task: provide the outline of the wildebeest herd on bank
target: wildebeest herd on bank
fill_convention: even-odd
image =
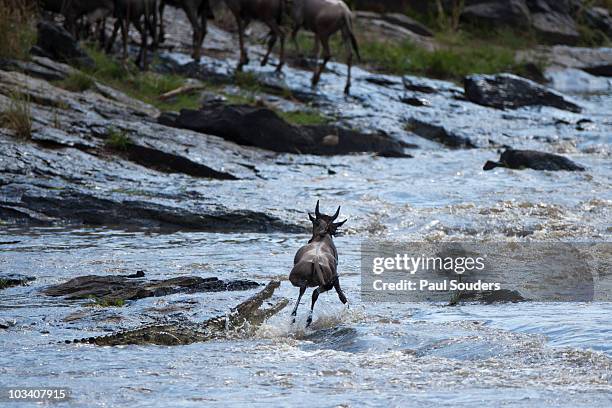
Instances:
[[[84,31],[88,33],[94,32],[108,53],[112,49],[118,33],[121,32],[124,58],[127,58],[128,29],[132,26],[140,33],[141,39],[140,50],[137,62],[143,69],[147,69],[147,51],[150,46],[154,51],[164,40],[165,33],[164,29],[163,14],[166,5],[181,8],[185,13],[193,29],[192,57],[198,62],[201,57],[201,50],[207,31],[207,20],[215,17],[209,0],[38,0],[44,10],[61,14],[65,17],[65,26],[73,35],[78,36]],[[348,70],[345,93],[349,93],[351,82],[351,71],[353,52],[359,57],[358,45],[353,33],[352,14],[348,6],[341,0],[223,0],[235,19],[237,24],[240,48],[240,57],[237,68],[239,72],[249,61],[244,42],[245,29],[252,20],[262,21],[269,28],[267,52],[261,62],[262,66],[268,64],[269,56],[276,43],[280,41],[279,62],[275,71],[280,72],[285,62],[285,43],[286,35],[283,25],[289,21],[292,27],[291,34],[296,49],[298,49],[296,36],[301,27],[314,33],[315,43],[314,55],[318,59],[321,46],[323,50],[322,63],[316,65],[311,84],[316,86],[324,69],[331,56],[329,41],[333,34],[340,32],[346,49]],[[106,20],[113,17],[115,21],[111,37],[107,39],[105,33]]]

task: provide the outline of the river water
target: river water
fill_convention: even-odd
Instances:
[[[612,136],[612,96],[602,94],[574,96],[590,107],[582,116],[549,110],[523,109],[512,114],[520,126],[507,131],[516,135],[533,123],[536,135],[547,134],[537,118],[548,121],[549,136],[562,136],[552,145],[589,169],[584,173],[501,170],[482,172],[484,161],[497,159],[496,149],[448,150],[425,142],[411,160],[365,156],[329,157],[279,155],[258,165],[260,179],[231,182],[181,180],[192,189],[203,192],[212,189],[217,197],[225,197],[232,207],[259,207],[306,224],[317,197],[328,214],[342,204],[342,217],[348,217],[344,235],[335,239],[340,255],[339,274],[351,308],[345,308],[331,291],[319,297],[312,327],[304,329],[308,302],[303,300],[296,324],[290,324],[289,307],[247,336],[179,347],[129,346],[112,348],[89,345],[64,344],[62,340],[94,336],[154,322],[186,320],[199,321],[224,313],[254,292],[184,294],[133,301],[124,307],[96,308],[80,302],[44,297],[40,289],[85,274],[124,274],[143,269],[149,278],[193,275],[225,279],[284,280],[277,294],[294,301],[298,292],[286,280],[296,250],[310,238],[305,234],[225,234],[78,227],[29,228],[3,227],[0,231],[0,271],[36,276],[31,286],[10,288],[0,292],[0,320],[14,325],[0,332],[0,387],[70,387],[73,399],[57,406],[148,406],[153,407],[294,405],[327,406],[468,406],[609,407],[612,403],[612,306],[608,303],[537,303],[447,306],[436,304],[363,304],[360,299],[360,243],[365,238],[430,241],[464,240],[481,241],[610,241],[612,213],[610,143]],[[560,130],[550,123],[561,117],[572,123],[584,116],[592,119],[593,129],[583,132]],[[467,126],[469,115],[463,115],[462,132],[495,128],[484,123]],[[339,95],[343,85],[326,78],[321,86]],[[542,147],[535,138],[519,139],[525,147]],[[337,110],[355,113],[354,103]],[[172,176],[167,181],[169,189],[181,176]],[[346,121],[371,121],[356,115]],[[368,91],[353,85],[357,95]]]
[[[6,289],[0,296],[0,319],[16,324],[0,333],[0,383],[4,386],[68,386],[73,392],[69,406],[151,406],[252,405],[252,401],[274,406],[290,404],[372,406],[403,406],[411,400],[425,406],[511,405],[516,406],[609,406],[612,401],[612,325],[610,304],[532,303],[446,307],[435,304],[365,304],[360,302],[360,242],[365,237],[431,240],[609,240],[612,201],[610,195],[610,163],[597,156],[581,155],[578,160],[592,169],[587,173],[517,171],[501,169],[485,174],[477,168],[491,151],[422,151],[409,160],[353,156],[344,158],[280,157],[276,160],[290,164],[263,166],[259,188],[274,192],[272,206],[300,199],[312,211],[311,196],[321,197],[323,209],[331,213],[335,204],[343,204],[343,215],[349,218],[346,234],[337,238],[342,283],[351,305],[347,310],[332,292],[320,296],[311,329],[304,330],[307,306],[303,301],[296,324],[291,326],[288,307],[248,337],[179,347],[135,346],[108,348],[89,345],[57,344],[63,340],[97,335],[154,322],[181,319],[198,321],[223,313],[253,292],[229,292],[171,296],[139,300],[121,308],[92,308],[84,303],[44,297],[39,289],[79,275],[132,273],[143,269],[149,278],[195,275],[253,279],[262,282],[287,277],[295,250],[309,238],[302,234],[225,234],[82,228],[4,228],[0,234],[2,245],[0,269],[37,277],[31,286]],[[298,291],[284,281],[278,294],[294,301]],[[254,189],[239,182],[231,187],[239,191]],[[243,193],[245,201],[260,199],[257,194]]]

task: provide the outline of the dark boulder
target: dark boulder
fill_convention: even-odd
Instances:
[[[592,75],[599,76],[601,76],[612,77],[612,64],[606,64],[602,65],[599,65],[588,67],[583,68],[583,70]]]
[[[612,15],[611,11],[605,8],[601,7],[592,7],[584,9],[583,16],[585,21],[589,26],[606,34],[609,38],[612,37]]]
[[[415,118],[411,118],[406,129],[424,138],[444,145],[451,148],[473,148],[477,147],[470,139],[456,134],[446,129],[442,126],[431,124]]]
[[[37,30],[38,28],[37,44],[32,51],[33,53],[59,61],[73,64],[81,66],[92,67],[95,65],[92,59],[86,54],[72,35],[64,28],[48,21],[42,20],[38,23]]]
[[[513,303],[522,302],[528,300],[521,295],[519,291],[504,289],[499,289],[501,290],[477,291],[462,292],[451,301],[449,305],[455,305],[464,302],[475,302],[484,304],[503,303]]]
[[[493,1],[479,2],[475,4],[466,5],[461,15],[461,19],[468,22],[478,24],[499,25],[497,24],[526,27],[530,25],[530,15],[529,10],[524,0],[509,0],[505,1]]]
[[[507,108],[514,109],[525,106],[549,106],[574,112],[580,112],[581,108],[577,105],[567,100],[563,95],[527,79],[510,74],[503,73],[494,75],[475,75],[469,76],[464,79],[464,84],[465,94],[468,100],[481,105],[503,109]]]
[[[33,277],[23,275],[14,273],[8,273],[6,274],[0,274],[0,290],[10,287],[17,286],[25,286],[30,282],[36,279]]]
[[[575,44],[579,41],[580,37],[576,24],[570,15],[555,11],[550,12],[536,13],[532,14],[532,26],[539,37],[547,43],[556,44]]]
[[[486,171],[499,167],[504,167],[514,169],[521,169],[528,168],[538,170],[558,171],[562,170],[573,171],[584,171],[585,168],[562,156],[537,151],[527,150],[519,150],[509,149],[502,153],[499,162],[487,161],[482,169]]]
[[[91,275],[74,278],[64,283],[46,288],[43,293],[49,296],[63,296],[69,299],[84,299],[91,298],[102,304],[114,304],[118,301],[142,299],[142,298],[164,296],[177,293],[215,292],[224,291],[247,290],[259,287],[258,283],[248,280],[222,281],[215,277],[207,278],[192,276],[183,276],[162,280],[143,280],[139,274],[133,275],[105,276]]]
[[[368,134],[331,125],[296,126],[288,123],[273,111],[266,108],[247,105],[210,104],[198,110],[183,109],[174,121],[173,126],[188,129],[207,134],[215,135],[242,145],[258,147],[277,152],[323,155],[337,155],[364,152],[378,153],[379,155],[397,157],[406,156],[400,143],[386,134]],[[165,114],[162,118],[167,126],[172,118]]]
[[[417,34],[428,37],[433,37],[433,32],[427,27],[421,23],[406,15],[401,13],[386,13],[382,15],[383,19],[391,23],[407,29]]]

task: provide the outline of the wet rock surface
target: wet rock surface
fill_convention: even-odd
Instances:
[[[174,122],[175,126],[218,136],[242,145],[258,147],[272,151],[302,154],[332,155],[367,152],[377,153],[382,156],[405,157],[402,146],[399,142],[384,134],[368,134],[330,125],[297,126],[289,124],[270,109],[244,105],[209,104],[198,110],[182,110]]]
[[[28,276],[15,273],[0,273],[0,290],[14,286],[23,286],[35,280],[35,277]]]
[[[34,120],[31,141],[15,139],[9,129],[0,129],[0,215],[9,222],[41,224],[64,222],[103,225],[146,226],[227,231],[235,230],[262,231],[270,230],[301,231],[300,227],[260,211],[238,207],[240,203],[231,203],[234,208],[215,200],[206,190],[185,192],[190,180],[182,176],[198,178],[206,185],[209,180],[235,180],[256,177],[255,166],[244,166],[262,157],[262,153],[250,151],[216,137],[170,128],[156,124],[155,116],[159,113],[155,108],[100,85],[96,91],[73,93],[55,87],[47,82],[15,72],[0,71],[0,106],[10,106],[10,96],[16,92],[29,99]],[[116,150],[109,146],[106,139],[111,131],[122,133],[130,140],[125,150]],[[170,172],[178,182],[173,192],[166,187],[166,182],[160,185],[160,177]]]
[[[574,112],[581,112],[581,108],[576,104],[568,100],[562,95],[557,92],[542,86],[529,80],[510,74],[499,74],[495,75],[475,75],[464,78],[465,95],[472,102],[487,106],[503,109],[514,109],[525,106],[550,106]]]
[[[135,300],[150,297],[165,296],[178,293],[190,293],[247,290],[259,287],[258,283],[248,280],[240,280],[224,281],[215,277],[205,278],[194,276],[183,276],[161,280],[150,280],[144,279],[144,274],[140,275],[136,274],[132,276],[106,276],[92,275],[76,277],[64,283],[51,286],[43,290],[44,294],[50,296],[63,296],[68,299],[83,299],[92,298],[103,304],[127,300]]]
[[[530,150],[519,150],[509,149],[502,153],[499,162],[486,161],[483,170],[491,170],[497,167],[505,167],[513,169],[519,169],[528,168],[538,170],[558,171],[562,170],[571,171],[585,171],[584,167],[576,163],[565,157],[553,154]]]
[[[272,297],[275,291],[281,284],[277,281],[271,281],[264,289],[232,309],[228,314],[209,319],[202,323],[182,322],[173,324],[153,325],[104,336],[75,339],[73,343],[87,343],[102,346],[137,345],[161,345],[168,346],[185,345],[199,342],[203,342],[224,337],[239,336],[247,325],[250,329],[255,328],[267,319],[284,309],[288,303],[287,299],[282,298],[276,301],[266,308],[260,309],[264,302]],[[66,339],[66,343],[72,342]]]

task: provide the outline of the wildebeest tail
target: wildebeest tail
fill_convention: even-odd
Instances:
[[[317,276],[319,280],[319,286],[325,286],[326,282],[323,273],[318,257],[312,261],[313,269],[317,275]]]
[[[349,39],[351,43],[351,45],[355,52],[359,61],[361,60],[358,44],[354,35],[352,17],[350,13],[346,13],[348,14],[345,14],[345,26],[344,28],[346,35]]]

